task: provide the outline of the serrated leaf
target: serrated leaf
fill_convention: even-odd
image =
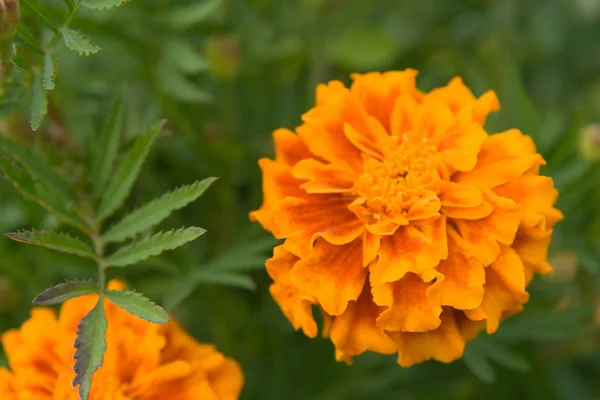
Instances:
[[[88,56],[97,53],[100,49],[90,38],[89,36],[86,36],[80,32],[66,28],[65,27],[62,31],[63,40],[66,46],[72,51],[80,55],[84,55]]]
[[[54,173],[46,162],[44,155],[36,153],[26,146],[20,143],[4,137],[0,136],[0,154],[4,154],[7,158],[17,163],[35,180],[43,179],[47,184],[57,190],[63,196],[65,200],[70,202],[72,197],[70,191],[65,183]]]
[[[210,67],[210,62],[198,51],[186,41],[173,38],[167,41],[163,46],[164,51],[165,53],[163,58],[180,71],[187,74],[193,74],[208,70]]]
[[[35,201],[53,214],[58,218],[63,220],[85,232],[89,232],[86,222],[74,211],[69,206],[69,204],[65,204],[64,197],[53,188],[45,185],[35,180],[13,160],[4,155],[0,154],[0,170],[4,175],[24,197]]]
[[[165,124],[166,120],[162,120],[153,125],[141,136],[137,140],[117,170],[107,189],[104,193],[98,212],[98,219],[102,220],[110,216],[114,211],[120,207],[129,194],[130,190],[134,183],[154,141]]]
[[[229,286],[240,288],[252,291],[256,289],[256,285],[252,279],[249,276],[234,272],[224,271],[219,271],[210,269],[198,269],[193,275],[196,282]]]
[[[105,293],[105,297],[126,311],[146,321],[158,324],[168,323],[169,319],[167,314],[161,307],[139,293],[131,291],[119,290],[107,290]]]
[[[113,169],[117,154],[121,135],[123,130],[124,112],[124,93],[122,88],[116,96],[111,105],[104,124],[99,140],[95,145],[95,149],[92,153],[91,175],[91,179],[94,197],[98,198],[102,193]]]
[[[178,8],[170,12],[166,17],[166,21],[172,28],[184,30],[198,24],[202,23],[216,12],[220,6],[222,1],[220,0],[204,0],[206,1],[192,2],[190,5]]]
[[[32,304],[41,305],[52,305],[59,304],[67,300],[90,294],[95,294],[98,292],[98,288],[94,282],[90,281],[67,281],[67,282],[56,285],[45,290],[36,296]]]
[[[121,6],[131,1],[132,0],[83,0],[82,4],[88,8],[101,10],[104,9],[108,9]]]
[[[43,73],[43,86],[46,90],[50,90],[54,89],[55,85],[54,80],[57,72],[55,63],[52,54],[48,52],[44,54]]]
[[[40,21],[46,25],[53,30],[57,32],[57,25],[47,16],[50,14],[46,8],[43,3],[38,0],[21,0],[21,3],[24,9],[27,14],[32,14]],[[30,13],[26,11],[29,9]]]
[[[184,207],[199,198],[205,191],[217,178],[208,178],[190,185],[183,186],[156,199],[129,214],[109,229],[102,237],[103,241],[108,242],[115,242],[124,240],[133,237],[138,234],[159,223],[169,216],[173,211]]]
[[[43,86],[43,80],[39,73],[35,71],[34,75],[32,93],[32,102],[30,116],[30,124],[33,131],[37,130],[47,113],[47,109],[48,105],[47,95],[46,91]]]
[[[33,231],[25,231],[13,233],[7,233],[3,235],[10,239],[20,242],[48,248],[57,251],[94,259],[96,256],[91,246],[79,239],[75,238],[63,233],[47,232]]]
[[[183,228],[166,232],[161,232],[145,239],[133,243],[120,249],[104,260],[106,266],[120,267],[136,263],[152,256],[158,255],[165,251],[174,249],[194,240],[206,232],[203,228],[192,227],[185,229]]]
[[[157,74],[159,78],[158,83],[158,87],[160,91],[178,101],[203,104],[212,102],[213,98],[211,94],[200,88],[193,82],[189,80],[179,71],[171,67],[163,66],[159,66],[157,69]]]
[[[75,362],[73,369],[76,375],[72,383],[73,387],[79,385],[78,392],[81,400],[87,400],[90,393],[92,377],[96,370],[102,365],[104,352],[106,351],[106,338],[107,323],[104,311],[103,301],[100,299],[92,310],[82,318],[78,325],[77,336],[74,345],[76,349],[74,356]]]

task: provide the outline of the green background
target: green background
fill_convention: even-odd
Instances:
[[[209,232],[186,247],[125,270],[109,270],[109,277],[119,277],[162,304],[180,303],[173,311],[187,329],[201,341],[215,343],[221,351],[241,362],[246,378],[242,399],[499,399],[582,400],[600,398],[600,337],[598,330],[600,255],[600,164],[580,149],[595,143],[581,141],[582,129],[600,119],[600,0],[233,0],[219,1],[133,0],[130,4],[108,11],[81,10],[71,25],[89,35],[102,50],[91,57],[78,57],[59,43],[56,53],[58,72],[55,90],[49,93],[50,113],[36,135],[28,129],[29,90],[12,92],[14,103],[1,106],[0,129],[38,148],[75,183],[79,181],[112,96],[125,83],[127,106],[124,149],[156,118],[168,118],[167,130],[155,145],[127,204],[130,209],[182,184],[210,176],[220,177],[201,199],[160,225],[167,229],[196,224]],[[555,229],[550,259],[557,273],[531,283],[531,300],[524,313],[505,322],[496,335],[480,338],[468,346],[464,359],[447,365],[431,361],[405,370],[396,365],[394,356],[366,354],[357,358],[353,367],[335,362],[333,345],[325,338],[309,339],[294,331],[269,295],[264,262],[275,242],[258,226],[249,223],[247,213],[261,205],[261,177],[256,160],[272,154],[271,132],[277,128],[299,126],[301,114],[313,105],[315,85],[336,78],[348,83],[350,72],[418,68],[418,86],[424,90],[445,84],[459,74],[478,96],[489,89],[497,92],[503,109],[488,119],[489,133],[515,127],[530,135],[548,163],[542,173],[552,175],[561,194],[558,205],[566,217]],[[30,300],[43,289],[66,278],[95,277],[95,267],[76,258],[0,239],[0,332],[19,325],[29,316]],[[0,182],[0,232],[28,228],[56,228],[56,221],[35,203],[23,201],[7,180]],[[66,11],[61,1],[44,0],[50,12],[59,22]],[[22,22],[43,38],[47,32],[25,11]],[[223,269],[234,272],[224,276],[210,272]]]

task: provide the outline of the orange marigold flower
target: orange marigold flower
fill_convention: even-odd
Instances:
[[[274,132],[276,160],[264,159],[258,161],[263,173],[264,204],[249,216],[285,242],[276,248],[266,267],[273,281],[270,292],[296,330],[300,328],[310,337],[315,337],[318,329],[311,313],[314,304],[324,313],[324,333],[336,346],[336,359],[350,362],[352,357],[368,350],[387,354],[398,353],[398,364],[408,366],[431,359],[449,362],[461,357],[466,342],[484,328],[492,334],[503,319],[522,310],[529,296],[525,289],[534,274],[552,271],[546,260],[553,225],[563,217],[553,205],[558,195],[551,178],[537,175],[543,162],[531,139],[515,129],[489,136],[482,126],[489,112],[499,110],[498,98],[491,90],[477,99],[458,77],[445,86],[425,93],[416,89],[414,69],[398,72],[356,74],[349,89],[337,80],[317,87],[316,106],[303,115],[303,124],[293,132],[282,128]]]
[[[239,366],[236,362],[223,356],[212,345],[199,343],[187,334],[173,321],[163,325],[157,325],[142,320],[124,311],[105,299],[105,310],[108,323],[107,346],[103,366],[94,374],[90,400],[232,400],[238,398],[243,384],[243,376]],[[21,328],[6,332],[1,339],[10,364],[11,371],[0,367],[0,399],[5,400],[78,400],[77,390],[72,388],[74,343],[78,322],[96,304],[97,296],[89,295],[64,302],[58,319],[52,310],[45,308],[33,308],[31,318],[23,324]],[[123,289],[124,285],[117,281],[110,281],[109,289]]]

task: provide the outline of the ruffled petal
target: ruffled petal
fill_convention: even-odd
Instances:
[[[287,166],[292,166],[301,160],[306,158],[310,158],[312,155],[303,140],[295,133],[287,129],[278,129],[273,132],[273,137],[275,148],[275,160]]]
[[[341,361],[350,356],[361,354],[366,351],[373,351],[385,354],[391,354],[396,351],[396,347],[394,343],[375,322],[378,315],[382,312],[384,308],[378,306],[374,303],[367,283],[364,289],[358,300],[350,302],[346,310],[341,315],[332,318],[331,324],[328,328],[327,334],[331,339],[335,346],[337,351],[342,352]]]
[[[396,343],[398,350],[398,364],[404,367],[408,367],[431,359],[434,359],[444,363],[449,363],[461,357],[464,351],[465,341],[455,320],[452,309],[445,307],[440,317],[442,322],[439,328],[431,331],[418,333],[406,332],[387,332],[388,336]]]
[[[374,286],[372,290],[374,302],[378,305],[388,307],[377,319],[377,325],[384,330],[389,331],[418,332],[424,332],[436,329],[441,325],[440,315],[442,312],[442,307],[434,303],[430,302],[426,293],[431,284],[422,280],[418,275],[411,273],[407,273],[403,278],[396,282],[383,284]]]
[[[333,245],[322,239],[317,239],[311,254],[307,257],[297,261],[291,273],[293,285],[303,292],[315,297],[326,313],[333,316],[340,315],[345,311],[349,301],[357,300],[361,292],[367,275],[367,269],[362,266],[362,238],[345,245]]]
[[[407,272],[420,273],[435,266],[449,254],[446,242],[446,220],[444,216],[435,221],[422,225],[409,225],[399,228],[394,235],[382,237],[379,252],[380,257],[377,263],[371,264],[370,269],[372,275],[372,280],[374,284],[399,281]]]
[[[352,188],[353,184],[354,176],[346,171],[338,168],[333,165],[323,163],[311,158],[300,161],[293,167],[293,176],[298,179],[308,181],[301,184],[300,188],[304,190],[308,193],[338,193],[345,192]]]

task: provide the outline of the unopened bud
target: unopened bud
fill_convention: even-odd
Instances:
[[[585,127],[582,131],[580,141],[580,149],[583,155],[587,160],[592,161],[600,161],[600,124],[592,124]]]

